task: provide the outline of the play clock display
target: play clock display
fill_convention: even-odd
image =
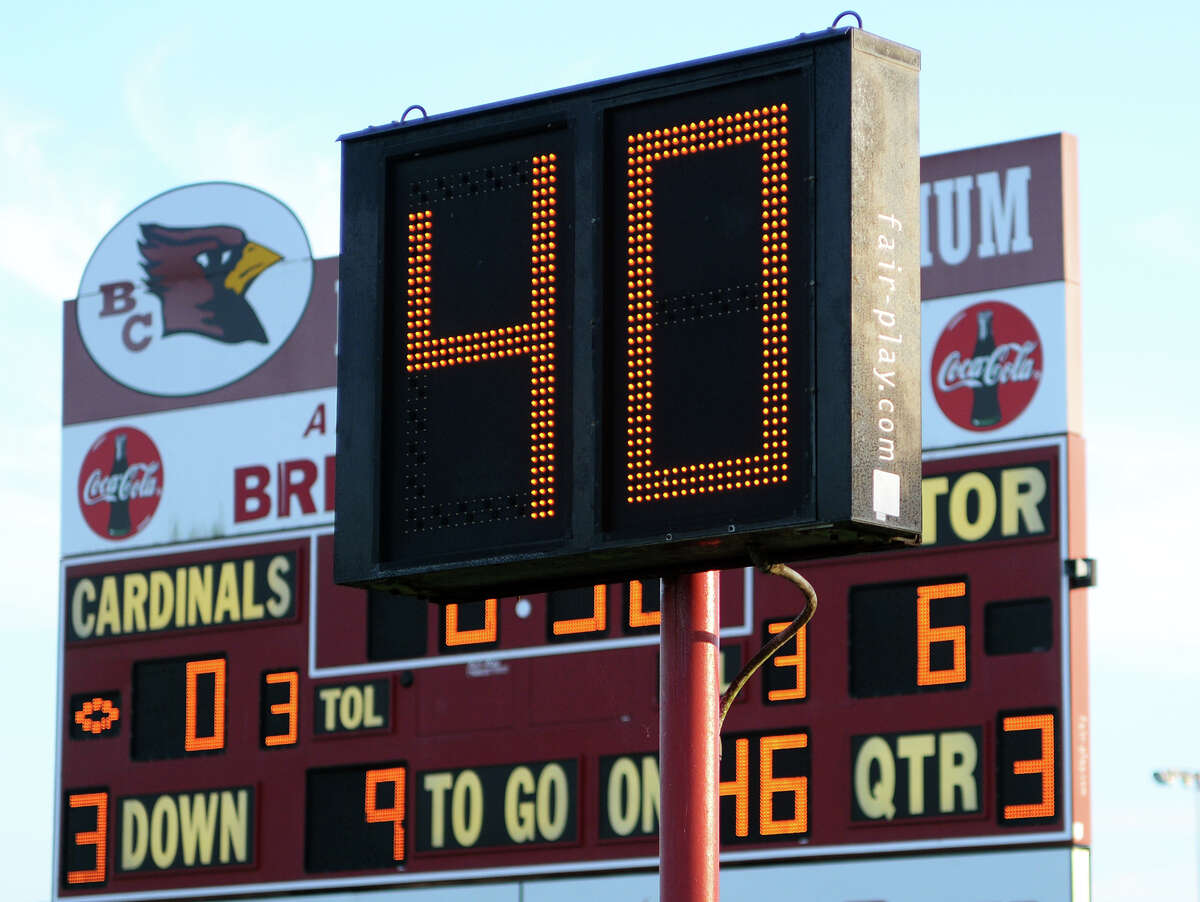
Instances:
[[[746,563],[750,550],[794,558],[912,541],[920,529],[917,53],[855,30],[835,30],[749,51],[447,115],[430,117],[344,136],[339,381],[338,580],[447,601]]]

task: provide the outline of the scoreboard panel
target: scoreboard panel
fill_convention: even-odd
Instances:
[[[333,584],[329,533],[308,531],[269,541],[210,543],[147,557],[68,562],[64,568],[58,895],[116,898],[281,892],[654,867],[659,823],[657,582],[651,579],[432,607]],[[1066,573],[1067,440],[926,460],[923,493],[929,543],[922,548],[806,563],[800,568],[820,594],[819,614],[763,670],[730,711],[722,741],[720,800],[723,862],[1070,841],[1076,832],[1072,670]],[[797,612],[801,597],[786,581],[755,572],[722,573],[722,658],[727,676]]]

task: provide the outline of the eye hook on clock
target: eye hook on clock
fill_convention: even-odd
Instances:
[[[814,588],[804,577],[788,566],[780,563],[768,564],[756,550],[750,549],[750,556],[756,567],[765,573],[781,576],[796,585],[806,597],[805,608],[790,624],[765,644],[745,665],[720,698],[718,733],[736,697],[755,672],[800,631],[812,618],[817,606],[817,596]]]
[[[411,104],[403,112],[400,119],[401,123],[406,121],[410,113],[415,111],[419,111],[423,119],[429,117],[426,110],[421,104]]]
[[[857,27],[861,30],[863,27],[862,17],[855,11],[851,10],[845,10],[836,16],[830,28],[832,29],[837,27],[840,20],[847,16],[852,16],[857,22]]]

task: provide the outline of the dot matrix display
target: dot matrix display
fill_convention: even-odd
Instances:
[[[120,700],[120,693],[110,691],[102,694],[84,693],[72,697],[70,704],[71,717],[70,734],[73,738],[89,738],[115,736],[120,732],[122,714]]]
[[[227,680],[227,659],[222,655],[185,659],[180,658],[138,661],[133,668],[132,720],[133,724],[132,751],[134,759],[144,761],[221,753],[225,747]]]
[[[107,877],[108,821],[108,793],[104,791],[67,793],[65,816],[63,822],[68,839],[64,863],[65,881],[69,886],[96,885],[105,884]]]
[[[630,134],[627,139],[627,245],[626,502],[638,503],[787,482],[788,476],[788,152],[787,103]],[[761,448],[758,453],[672,466],[655,466],[654,425],[655,419],[654,332],[656,298],[655,241],[655,173],[681,157],[752,143],[761,150],[761,266],[759,291],[762,328]]]
[[[626,580],[628,576],[746,565],[752,548],[788,560],[909,543],[919,535],[919,345],[888,349],[886,398],[872,373],[880,359],[876,306],[906,335],[919,335],[919,227],[914,56],[867,53],[846,55],[817,52],[803,40],[742,59],[720,59],[345,136],[340,335],[339,384],[338,572],[340,582],[448,603]],[[868,106],[854,101],[853,81],[870,73],[888,101]],[[885,264],[889,288],[882,296],[874,280]],[[852,138],[867,127],[875,138],[867,145]]]
[[[555,336],[557,167],[555,154],[534,155],[529,176],[531,216],[530,267],[531,314],[529,322],[462,335],[433,337],[432,325],[434,226],[432,209],[409,212],[408,298],[405,372],[420,373],[442,367],[491,361],[519,355],[528,355],[531,364],[529,517],[540,519],[554,516],[555,428]],[[523,165],[521,183],[525,182]]]
[[[809,111],[796,99],[805,97],[808,73],[799,72],[760,83],[726,85],[710,92],[666,98],[614,111],[609,151],[616,157],[609,177],[626,189],[613,199],[612,218],[625,220],[624,237],[612,247],[610,280],[625,302],[610,334],[624,357],[610,385],[614,426],[609,447],[609,479],[622,493],[610,495],[607,521],[617,536],[670,534],[703,524],[719,509],[726,537],[751,524],[779,516],[801,521],[813,514],[810,393],[794,387],[811,384],[815,354],[812,320],[808,173],[812,170]],[[797,302],[792,285],[802,285]]]
[[[939,578],[931,581],[855,586],[850,595],[850,621],[851,637],[850,688],[855,697],[864,698],[940,690],[968,684],[970,677],[967,649],[970,632],[970,600],[966,580]]]
[[[1006,800],[1012,799],[1016,804],[1003,804],[1000,813],[1000,823],[1050,822],[1056,817],[1058,794],[1055,778],[1057,766],[1056,717],[1053,711],[1033,712],[1003,712],[998,719],[1001,733],[1000,746],[1000,788]]]
[[[570,331],[570,308],[560,305],[560,285],[572,283],[571,201],[560,188],[572,170],[560,159],[565,136],[553,133],[398,160],[392,166],[393,247],[403,255],[393,268],[389,307],[393,330],[387,367],[395,376],[390,401],[400,416],[385,426],[385,486],[398,517],[383,532],[384,545],[438,557],[481,546],[502,547],[518,542],[541,541],[561,531],[571,508],[560,474],[571,450],[571,417],[560,398],[570,354],[559,337]]]

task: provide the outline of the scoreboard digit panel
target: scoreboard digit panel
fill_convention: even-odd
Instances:
[[[848,28],[694,63],[344,136],[342,292],[339,369],[337,580],[451,603],[493,595],[621,581],[626,575],[749,564],[751,546],[780,555],[818,555],[912,542],[919,531],[919,300],[916,52]]]
[[[812,519],[814,511],[811,385],[816,361],[813,339],[814,310],[808,287],[813,276],[811,71],[807,67],[789,73],[618,108],[606,118],[608,185],[626,188],[608,193],[609,222],[627,224],[608,235],[607,294],[621,301],[608,317],[610,346],[629,348],[610,368],[606,520],[614,537],[644,537],[706,526],[715,495],[728,521]]]
[[[958,688],[969,686],[968,653],[970,641],[971,610],[967,579],[959,575],[934,579],[854,586],[849,595],[850,696],[862,698]]]
[[[507,136],[480,145],[392,160],[387,175],[387,253],[385,328],[388,336],[384,406],[391,414],[382,420],[381,504],[403,515],[382,521],[381,547],[436,559],[562,539],[565,524],[570,524],[569,464],[572,459],[571,359],[574,207],[570,145],[563,127],[527,135]]]

